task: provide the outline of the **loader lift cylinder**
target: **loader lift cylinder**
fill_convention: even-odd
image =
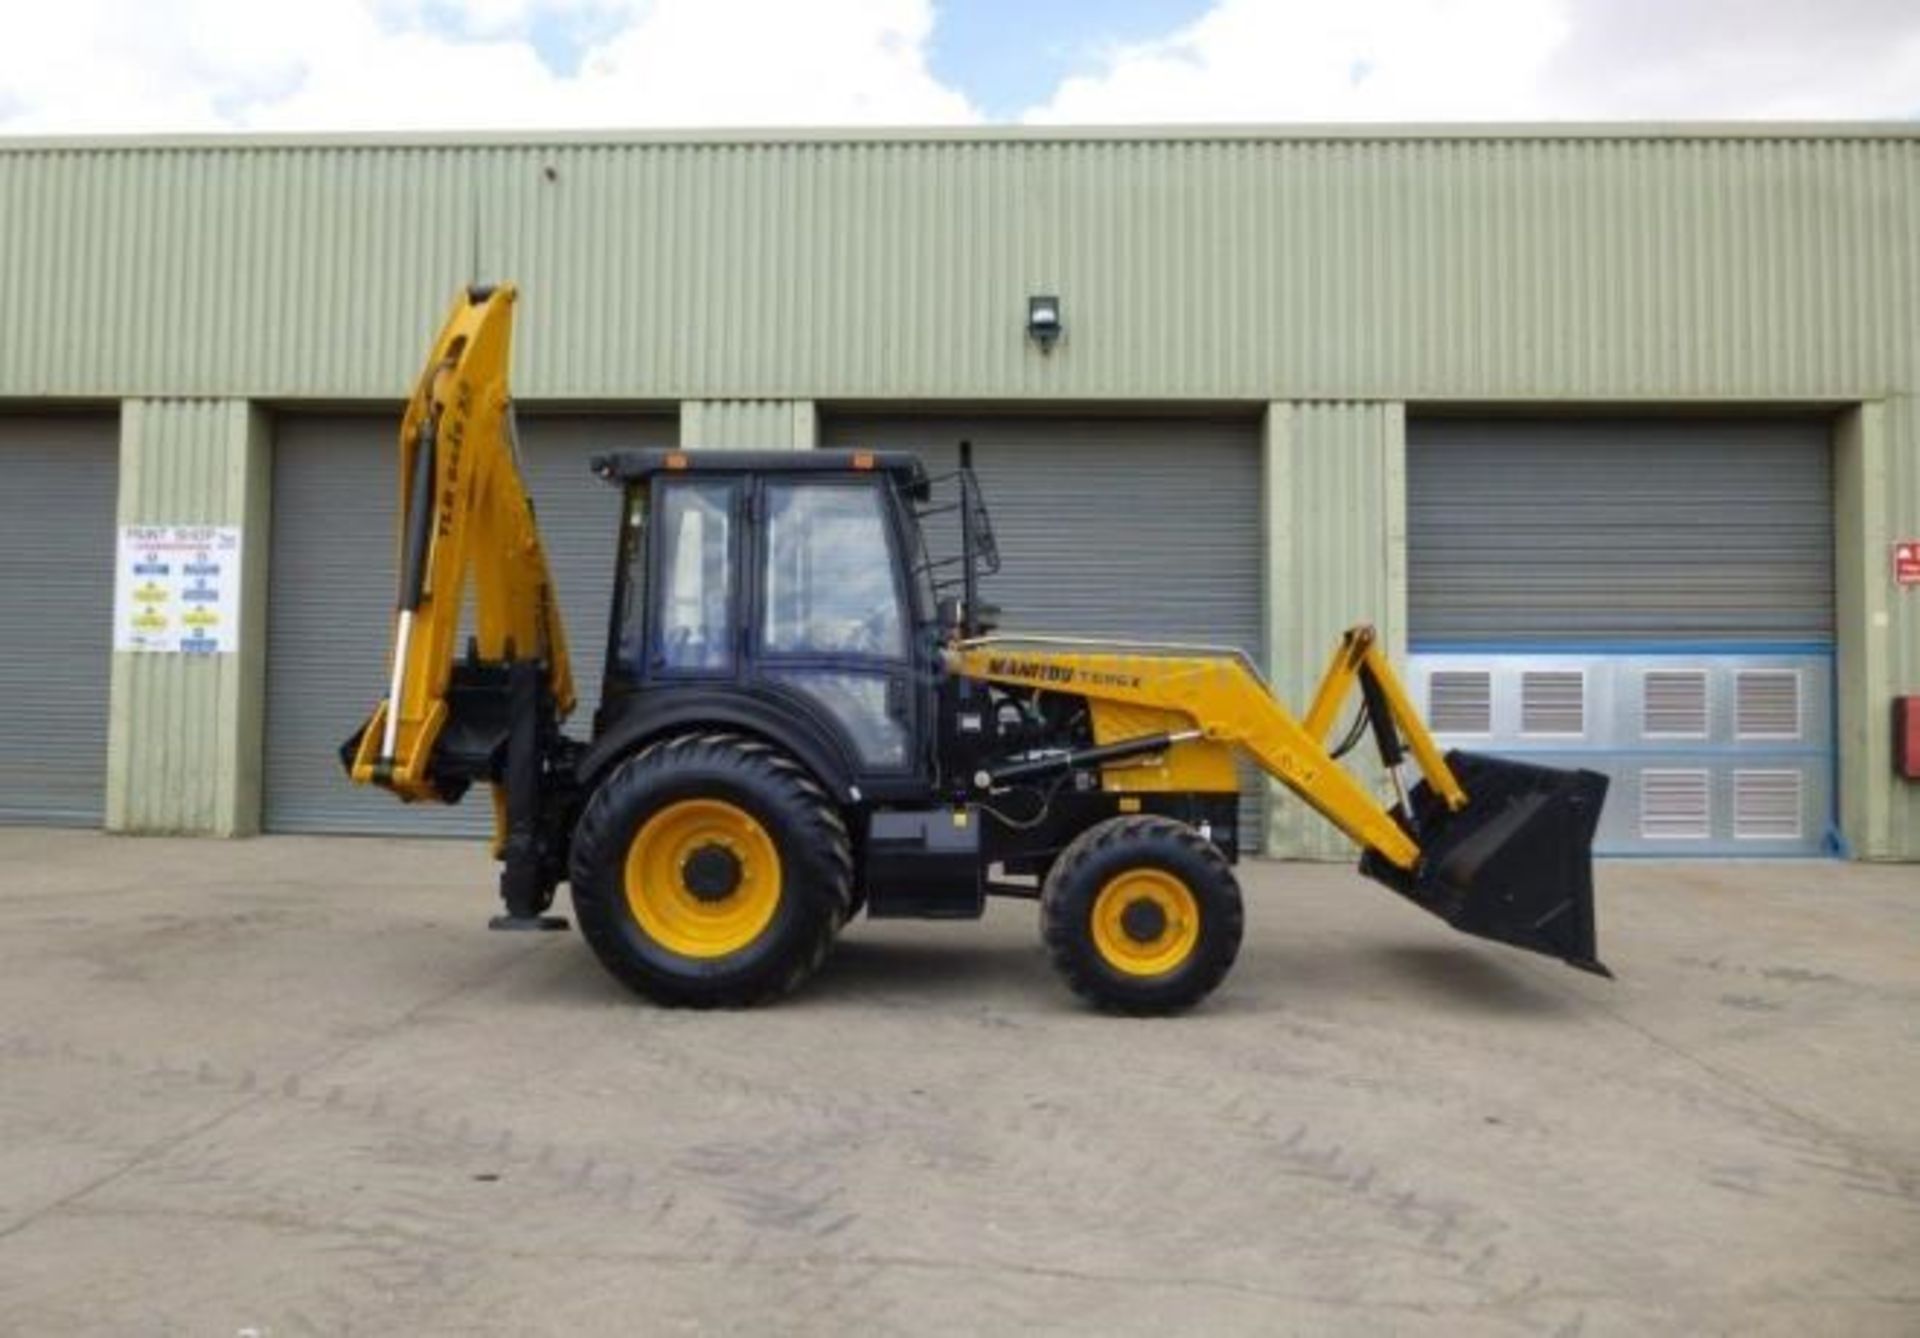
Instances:
[[[1419,837],[1418,818],[1413,809],[1403,772],[1406,749],[1396,724],[1388,694],[1369,664],[1362,660],[1357,674],[1365,712],[1375,738],[1382,764],[1391,779],[1399,806],[1413,835]]]

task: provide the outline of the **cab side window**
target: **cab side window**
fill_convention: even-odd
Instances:
[[[645,613],[647,606],[647,547],[650,498],[648,488],[643,484],[628,489],[620,541],[620,576],[617,591],[618,604],[615,619],[618,632],[616,663],[628,672],[639,672],[642,667],[640,661],[645,633]]]
[[[655,658],[661,668],[720,672],[733,664],[732,617],[732,530],[734,487],[731,483],[688,480],[666,485],[661,494],[659,549],[659,635]]]

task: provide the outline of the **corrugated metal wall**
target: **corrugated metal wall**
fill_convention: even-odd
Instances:
[[[240,651],[211,655],[117,653],[113,656],[107,808],[109,828],[147,832],[208,831],[227,836],[256,830],[260,769],[260,723],[264,660],[264,602],[269,478],[264,415],[242,400],[134,401],[122,409],[119,524],[218,524],[243,526]]]
[[[410,147],[0,150],[0,287],[10,295],[0,341],[0,395],[157,393],[319,397],[388,396],[405,379],[449,289],[472,276],[523,282],[521,392],[529,398],[1170,398],[1861,397],[1918,386],[1914,310],[1920,309],[1920,137],[1171,137],[1134,138],[1033,136]],[[1061,293],[1068,335],[1050,358],[1020,338],[1027,293]]]
[[[808,400],[695,400],[681,405],[679,444],[684,448],[763,449],[810,449],[815,446],[819,432],[815,406]]]
[[[1415,650],[1446,649],[1440,643],[1816,641],[1831,644],[1835,632],[1832,428],[1828,418],[1420,418],[1409,431],[1409,634]]]
[[[1405,414],[1399,405],[1310,402],[1269,406],[1266,436],[1270,673],[1280,697],[1302,711],[1311,699],[1342,632],[1357,620],[1371,618],[1395,660],[1403,659],[1406,647],[1405,494]],[[1274,786],[1269,811],[1268,854],[1339,860],[1357,854],[1345,838],[1281,787]],[[1384,777],[1371,751],[1362,747],[1347,762],[1382,794]]]
[[[1880,520],[1886,540],[1920,537],[1920,399],[1907,395],[1890,398],[1884,411],[1886,487],[1879,496],[1885,511]],[[1920,693],[1920,591],[1892,590],[1890,626],[1870,629],[1869,646],[1883,641],[1888,651],[1887,680],[1892,693]],[[1885,837],[1870,832],[1874,855],[1920,858],[1920,785],[1892,781]],[[1892,735],[1884,699],[1868,703],[1867,730],[1886,740]],[[1868,553],[1869,579],[1885,580],[1891,552],[1884,548]],[[1871,778],[1880,785],[1887,785],[1890,768]]]
[[[406,384],[453,291],[473,273],[477,243],[471,155],[452,150],[143,152],[136,150],[0,151],[0,279],[10,296],[0,315],[0,394],[392,398]]]
[[[525,284],[516,385],[523,399],[605,404],[707,400],[691,418],[694,441],[755,438],[785,419],[773,402],[1055,404],[1311,401],[1278,416],[1288,497],[1269,488],[1275,611],[1274,646],[1313,665],[1339,620],[1404,599],[1399,502],[1369,489],[1398,479],[1374,429],[1394,440],[1404,402],[1870,403],[1886,485],[1871,492],[1873,542],[1920,530],[1920,130],[1798,127],[1707,132],[991,132],[713,139],[680,136],[460,143],[234,141],[167,147],[82,142],[0,149],[0,400],[208,397],[295,401],[389,400],[407,381],[453,287],[477,277]],[[1879,697],[1847,739],[1884,738],[1884,694],[1920,688],[1920,604],[1894,592],[1860,636]],[[1920,790],[1891,785],[1879,754],[1848,744],[1852,790],[1871,787],[1870,853],[1920,854]],[[1025,296],[1042,290],[1063,296],[1067,337],[1046,356],[1022,337]],[[1850,580],[1888,592],[1884,550],[1875,548]],[[1290,691],[1310,676],[1275,661]]]
[[[0,415],[0,813],[0,822],[98,825],[105,807],[113,565],[112,553],[116,479],[114,464],[119,424],[110,413]]]
[[[912,451],[936,477],[958,468],[958,442],[972,442],[975,468],[997,537],[1003,569],[982,581],[981,599],[999,608],[1001,628],[1016,633],[1230,644],[1258,659],[1264,655],[1258,493],[1261,466],[1256,419],[1072,416],[843,414],[827,418],[822,442],[832,448]],[[937,560],[956,554],[960,543],[955,516],[933,516],[927,524],[929,550]],[[951,502],[953,487],[941,484],[934,505]],[[940,577],[958,580],[958,568],[948,568]]]

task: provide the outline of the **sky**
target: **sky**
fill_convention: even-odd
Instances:
[[[0,0],[0,135],[180,132],[943,125],[1546,120],[1871,119],[1920,117],[1920,0]]]

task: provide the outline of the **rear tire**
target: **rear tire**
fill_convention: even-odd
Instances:
[[[1190,1008],[1218,986],[1236,959],[1245,921],[1237,882],[1222,852],[1191,827],[1167,817],[1144,815],[1111,818],[1087,829],[1064,851],[1046,877],[1041,900],[1043,936],[1057,970],[1076,993],[1103,1010],[1132,1014],[1165,1014]]]
[[[575,912],[585,938],[608,971],[638,993],[663,1004],[702,1007],[752,1005],[794,990],[820,966],[836,931],[851,912],[852,858],[846,827],[825,791],[792,759],[757,740],[730,734],[679,736],[654,745],[620,765],[591,795],[573,837],[570,876]]]

